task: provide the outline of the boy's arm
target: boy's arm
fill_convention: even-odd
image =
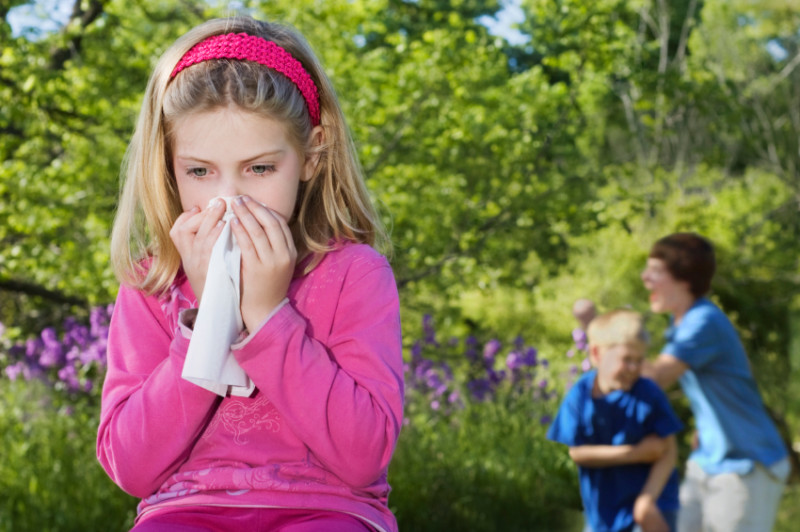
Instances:
[[[652,466],[646,482],[634,505],[634,519],[642,528],[644,532],[657,532],[669,530],[657,505],[657,501],[664,487],[675,469],[678,454],[676,440],[673,434],[663,439],[665,443],[665,450],[663,454]]]
[[[689,368],[688,364],[673,355],[666,353],[662,353],[653,361],[647,360],[643,362],[641,372],[642,376],[652,379],[663,389],[667,389],[677,382],[680,378]]]
[[[654,435],[649,435],[635,445],[585,445],[569,447],[569,455],[576,464],[585,467],[609,467],[637,463],[650,463],[655,462],[661,458],[666,448],[665,439]]]

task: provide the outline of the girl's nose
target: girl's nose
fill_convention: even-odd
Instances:
[[[218,196],[231,197],[241,195],[242,193],[234,180],[230,179],[226,179],[221,185],[218,191]]]

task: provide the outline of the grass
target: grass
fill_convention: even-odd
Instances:
[[[0,411],[0,437],[2,441],[3,457],[0,466],[0,532],[47,532],[87,530],[127,530],[132,522],[136,501],[119,490],[106,475],[95,458],[94,445],[97,426],[94,406],[85,401],[74,404],[60,400],[58,395],[51,394],[40,382],[10,382],[0,380],[0,397],[4,406]]]
[[[414,417],[412,424],[404,428],[388,477],[393,489],[389,501],[403,532],[418,532],[446,530],[493,531],[552,531],[579,532],[582,528],[576,473],[563,448],[546,440],[539,420],[545,405],[489,402],[469,405],[455,416]],[[94,450],[97,421],[97,403],[91,398],[67,401],[38,383],[1,381],[0,437],[4,451],[0,469],[0,532],[55,532],[84,530],[125,531],[131,527],[137,501],[116,488],[97,463]],[[775,532],[793,532],[800,517],[800,483],[789,485],[782,500]]]

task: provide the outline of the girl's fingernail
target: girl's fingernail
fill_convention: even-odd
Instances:
[[[245,197],[243,196],[237,196],[235,199],[236,204],[241,205],[243,205],[245,201]]]
[[[234,224],[239,225],[240,223],[239,218],[234,216],[234,217],[231,218],[231,222]]]

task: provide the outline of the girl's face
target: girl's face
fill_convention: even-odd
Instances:
[[[689,283],[675,279],[668,269],[663,260],[655,258],[648,258],[646,267],[640,275],[646,289],[650,292],[649,301],[651,310],[656,313],[673,312],[678,308],[690,293]]]
[[[205,210],[211,199],[220,196],[232,196],[247,195],[282,215],[289,222],[292,217],[297,199],[299,183],[311,177],[314,163],[310,158],[306,161],[290,141],[281,123],[266,117],[234,108],[227,107],[209,111],[193,113],[181,118],[174,124],[173,169],[183,210],[187,211],[195,207]]]

